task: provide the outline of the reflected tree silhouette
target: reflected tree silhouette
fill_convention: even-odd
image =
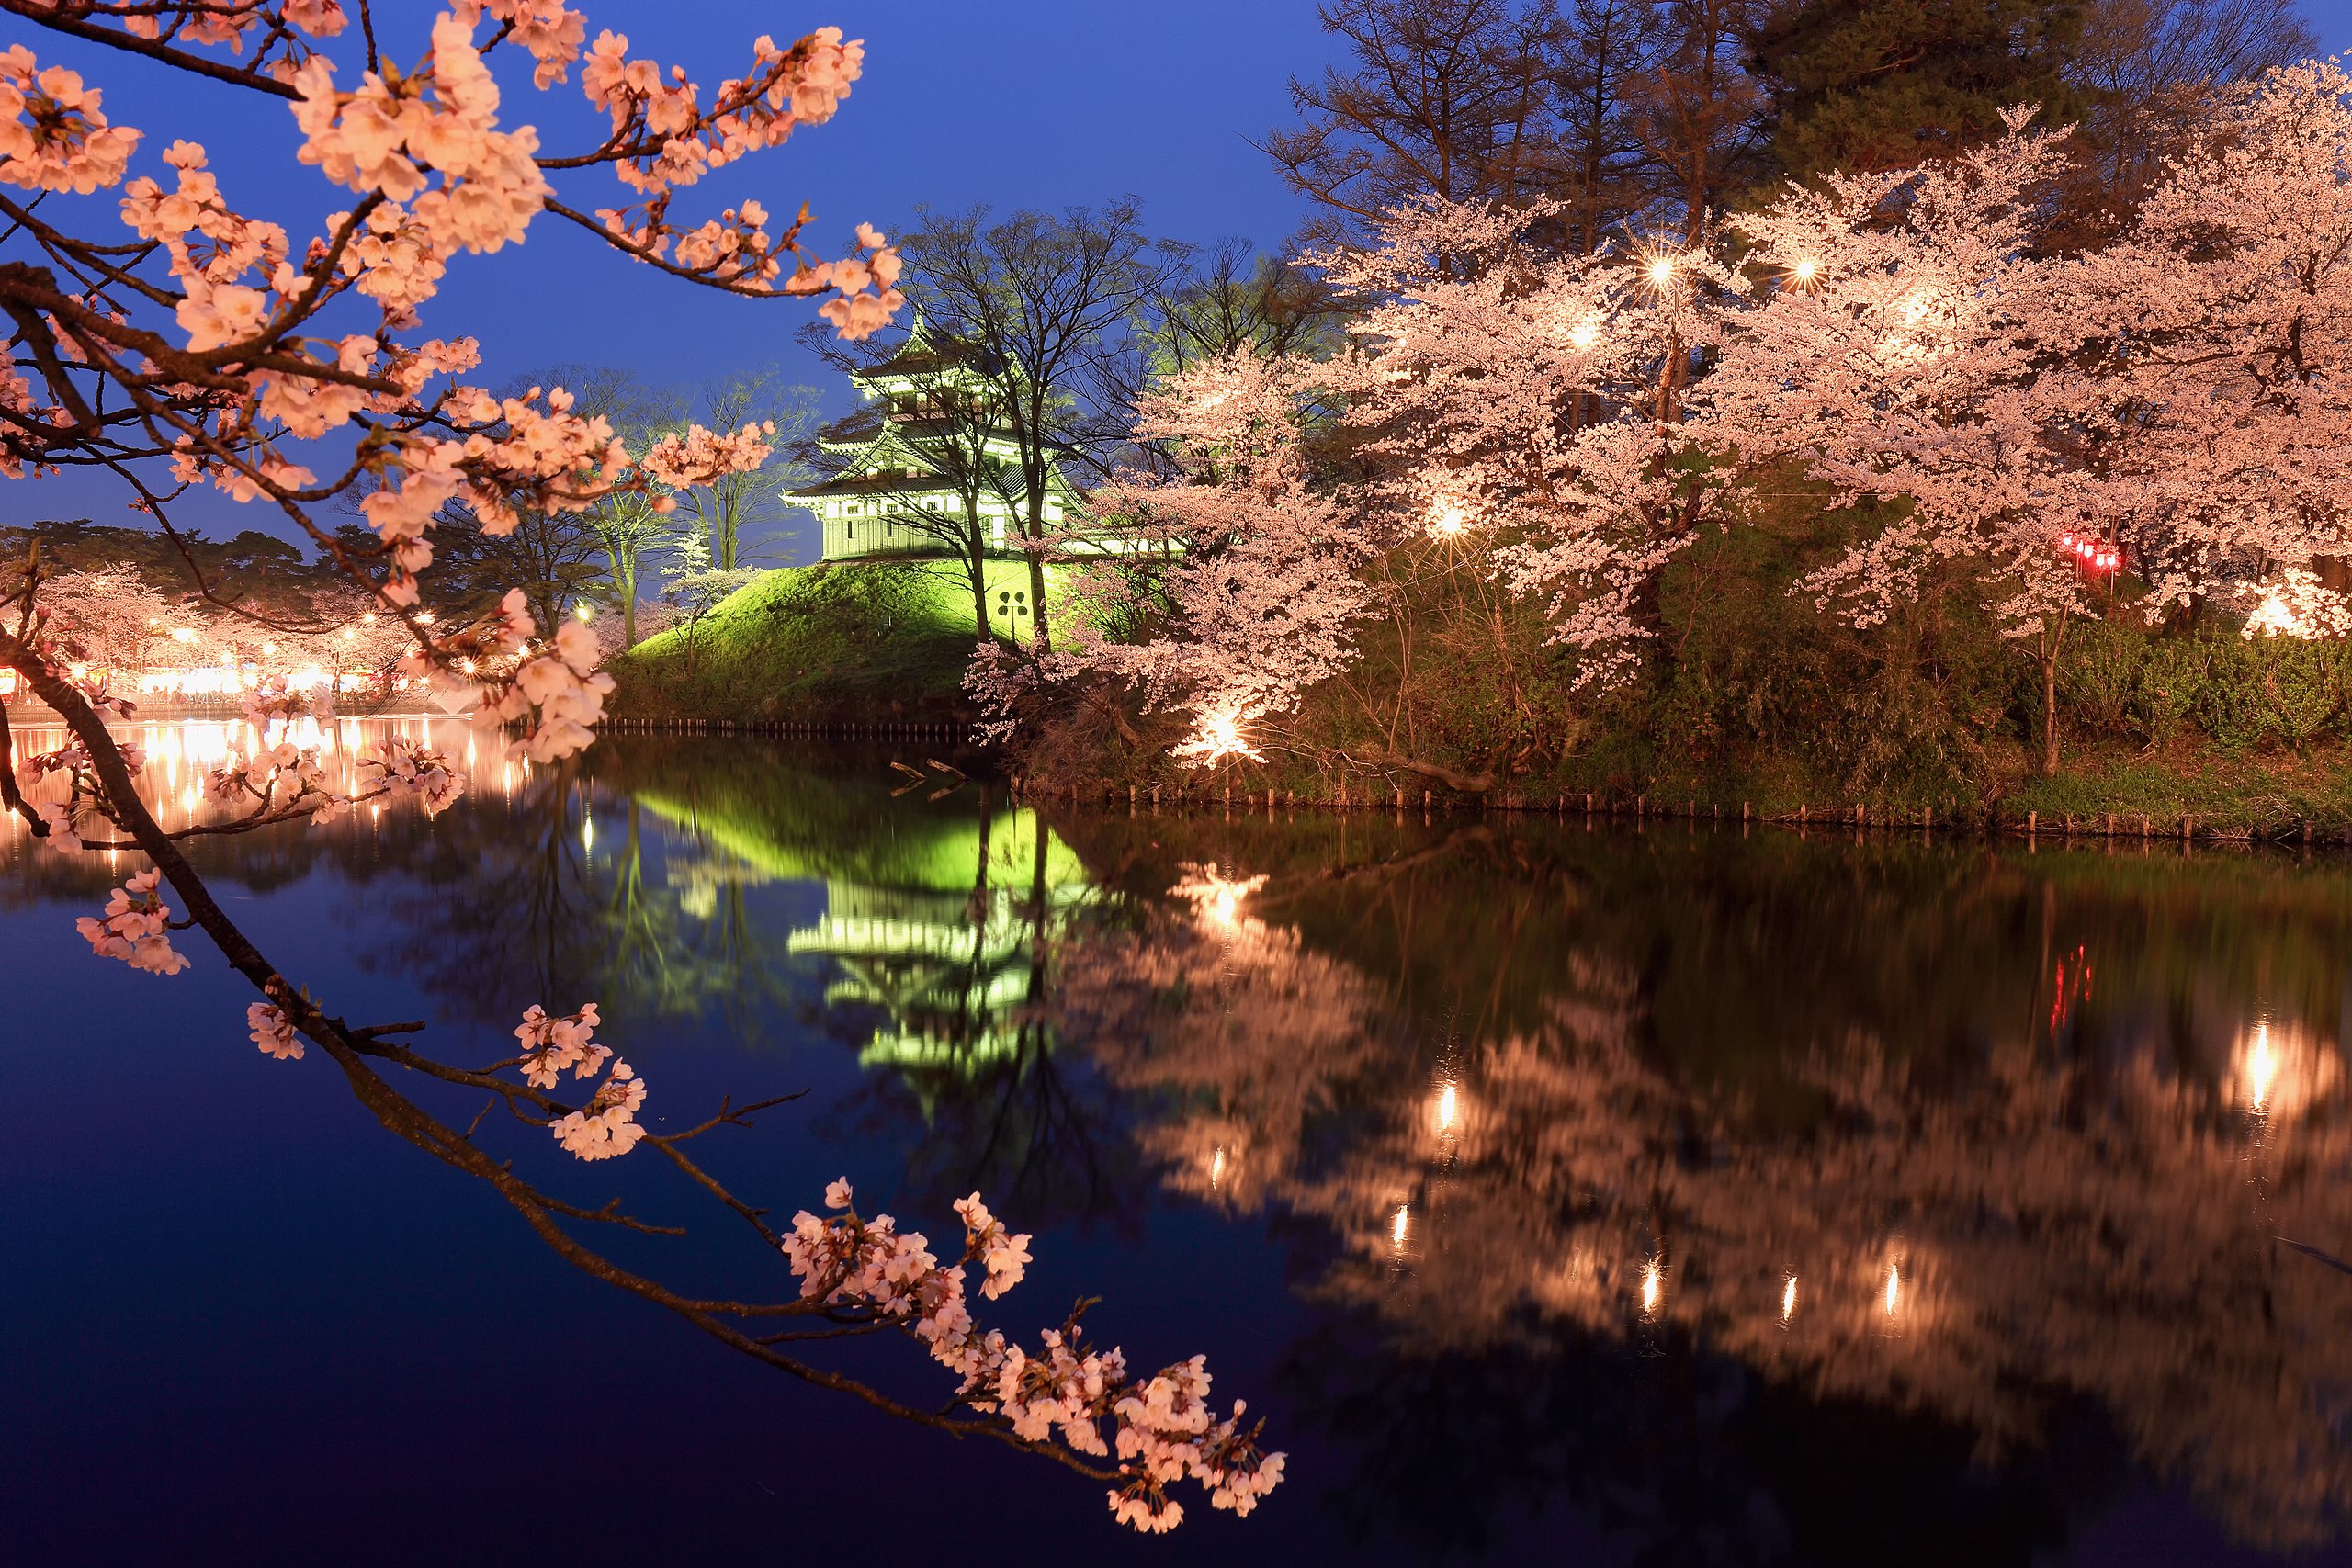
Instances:
[[[2352,908],[2339,876],[2289,869],[1816,843],[1489,834],[1419,860],[1413,824],[1360,824],[1349,843],[1253,843],[1254,826],[1174,821],[1096,824],[1107,857],[1138,829],[1167,844],[1166,895],[1065,940],[1062,1024],[1124,1089],[1172,1108],[1140,1135],[1175,1190],[1329,1235],[1306,1290],[1387,1348],[1374,1371],[1302,1347],[1298,1376],[1336,1430],[1412,1450],[1410,1465],[1373,1451],[1347,1494],[1365,1507],[1410,1509],[1444,1540],[1476,1532],[1450,1513],[1529,1438],[1510,1424],[1532,1372],[1488,1383],[1497,1361],[1630,1366],[1661,1411],[1718,1399],[1655,1385],[1673,1364],[1742,1391],[1728,1407],[1793,1406],[1951,1438],[1951,1484],[2005,1486],[2055,1461],[2072,1431],[2104,1427],[2132,1461],[2181,1483],[2246,1540],[2288,1546],[2331,1534],[2352,1500],[2352,1289],[2278,1241],[2352,1235],[2352,1144],[2339,1043]],[[1596,1452],[1627,1441],[1628,1413],[1570,1398],[1566,1428]],[[1684,1522],[1657,1561],[1708,1560],[1696,1499],[1650,1499]],[[1613,1467],[1581,1450],[1528,1484]],[[2023,1525],[1984,1560],[2021,1560],[2043,1527]]]

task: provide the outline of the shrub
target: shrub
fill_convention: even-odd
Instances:
[[[2127,732],[2134,700],[2152,640],[2136,629],[2100,621],[2077,629],[2072,653],[2061,663],[2061,699],[2085,728],[2101,734],[2120,736]]]
[[[2346,651],[2344,643],[2274,637],[2249,646],[2268,726],[2286,744],[2300,750],[2332,727],[2345,707]]]
[[[2146,646],[2130,702],[2131,716],[2142,734],[2152,743],[2165,744],[2177,736],[2198,708],[2206,675],[2202,644],[2190,639],[2156,638]]]

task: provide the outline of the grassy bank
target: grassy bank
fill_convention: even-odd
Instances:
[[[783,569],[764,573],[694,625],[659,633],[608,666],[618,684],[607,709],[621,718],[807,723],[945,722],[969,717],[959,686],[977,637],[969,584],[950,562],[859,562]],[[989,563],[990,597],[1028,592],[1026,566],[1008,560]]]

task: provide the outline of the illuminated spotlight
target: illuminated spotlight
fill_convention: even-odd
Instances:
[[[1646,269],[1647,277],[1653,287],[1663,289],[1673,282],[1675,269],[1673,259],[1660,255],[1650,262]]]
[[[1801,284],[1808,284],[1815,279],[1818,272],[1818,264],[1814,258],[1800,258],[1792,268],[1792,275],[1795,281]]]
[[[594,613],[593,607],[585,602],[577,606],[576,612],[578,619],[582,622],[585,623],[592,620]]]
[[[1569,341],[1572,346],[1579,350],[1589,350],[1597,343],[1600,333],[1599,324],[1594,320],[1587,319],[1572,329],[1569,334]]]

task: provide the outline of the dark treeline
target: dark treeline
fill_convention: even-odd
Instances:
[[[2094,176],[2077,195],[2086,219],[2128,199],[2209,89],[2317,52],[2316,41],[2288,0],[1326,0],[1325,27],[1347,43],[1347,62],[1291,85],[1297,123],[1273,130],[1262,144],[1295,189],[1316,205],[1315,238],[1358,240],[1385,210],[1428,191],[1462,202],[1560,202],[1559,243],[1588,252],[1630,232],[1696,234],[1781,181],[1825,172],[1901,169],[1996,135],[2004,108],[2038,104],[2049,120],[2079,125]]]

